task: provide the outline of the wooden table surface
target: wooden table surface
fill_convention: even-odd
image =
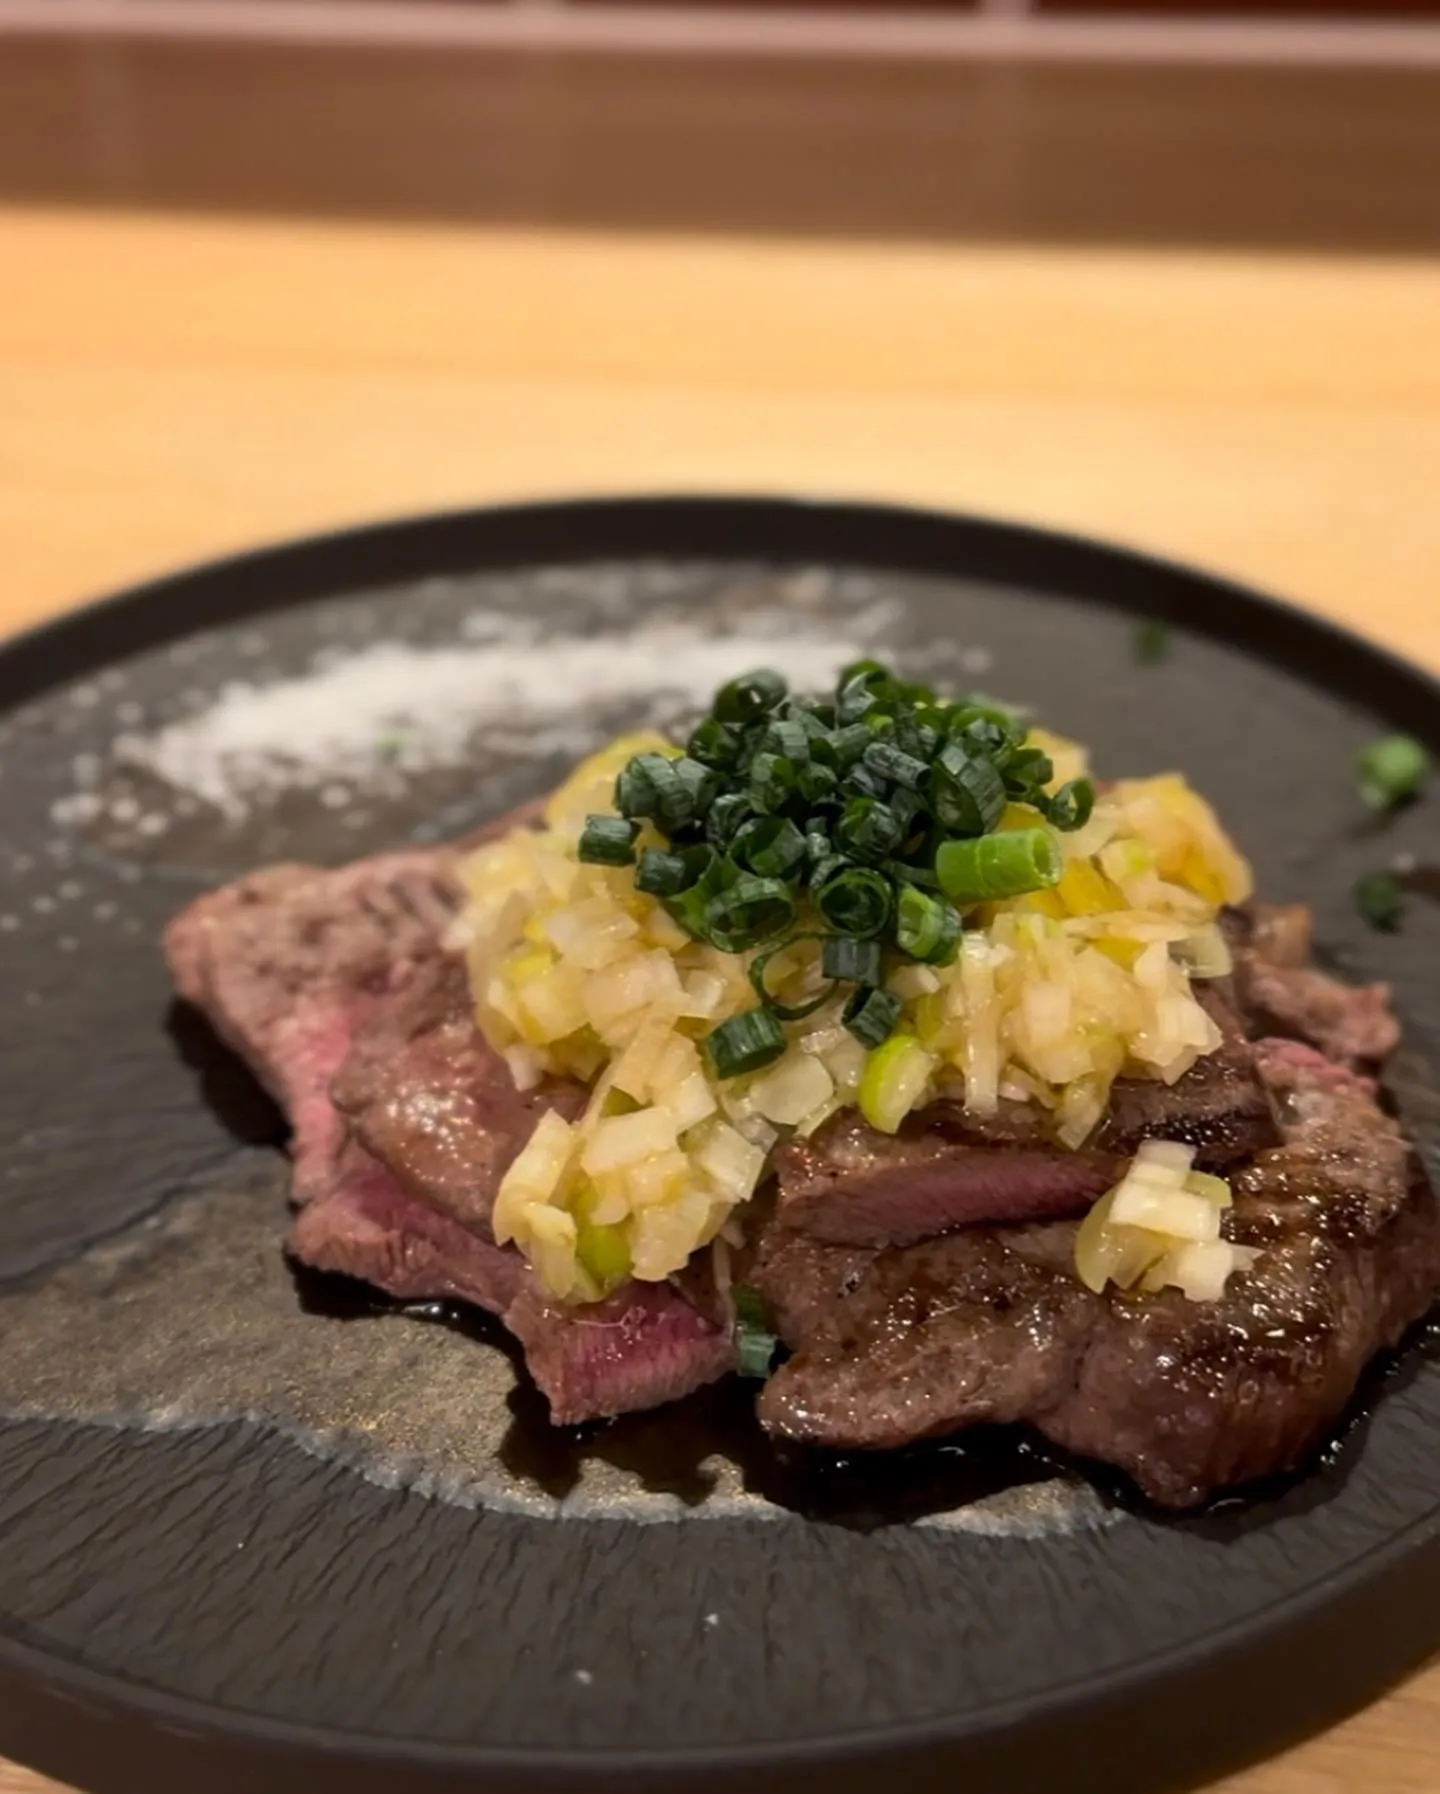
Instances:
[[[422,225],[225,220],[32,207],[0,213],[0,623],[12,627],[192,558],[353,519],[526,495],[656,489],[798,492],[906,499],[1021,517],[1114,537],[1225,570],[1313,606],[1440,668],[1440,263],[1355,257],[778,241]],[[1440,1669],[1332,1732],[1227,1784],[1228,1794],[1433,1794],[1440,1781]],[[36,1794],[55,1785],[0,1764],[0,1794]]]

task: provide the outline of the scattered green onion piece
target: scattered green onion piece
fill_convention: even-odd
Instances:
[[[635,863],[636,856],[634,844],[640,827],[636,822],[603,815],[591,815],[586,819],[577,849],[577,858],[584,863],[614,866],[627,866]]]
[[[993,761],[986,756],[969,754],[961,743],[951,742],[941,751],[932,767],[930,792],[933,811],[937,819],[949,833],[971,836],[982,836],[994,829],[1005,812],[1007,797],[1004,782]]]
[[[929,769],[924,761],[885,741],[875,741],[865,750],[864,763],[874,774],[911,790],[919,790],[926,780]]]
[[[784,677],[769,669],[761,669],[731,681],[720,689],[712,708],[715,719],[723,723],[746,725],[776,709],[785,698],[788,690]]]
[[[769,963],[776,955],[803,940],[829,938],[813,933],[799,933],[791,936],[756,957],[749,970],[750,982],[763,1006],[767,1007],[783,1022],[798,1022],[812,1015],[827,1003],[833,994],[833,983],[813,998],[796,1005],[787,1005],[778,1000],[767,988],[765,978]]]
[[[1404,914],[1404,894],[1400,879],[1391,872],[1378,872],[1363,876],[1356,884],[1354,893],[1357,910],[1371,927],[1384,932],[1398,931]]]
[[[995,704],[975,700],[960,706],[950,716],[949,731],[952,737],[963,736],[1013,747],[1019,745],[1025,732],[1022,718],[1014,711]]]
[[[714,859],[713,850],[702,846],[678,851],[649,848],[641,852],[635,878],[636,888],[643,892],[664,899],[677,896],[694,886]]]
[[[783,1055],[786,1049],[786,1037],[778,1017],[766,1006],[732,1016],[708,1035],[705,1045],[717,1076],[726,1079],[759,1071]]]
[[[749,795],[753,807],[764,812],[778,812],[794,793],[796,784],[796,770],[793,762],[787,757],[765,752],[756,755],[750,769]]]
[[[777,879],[743,876],[708,901],[705,912],[705,933],[711,944],[723,952],[743,952],[775,937],[791,925],[795,914],[795,897],[789,886]]]
[[[1093,812],[1096,795],[1093,782],[1086,777],[1066,782],[1053,796],[1045,800],[1041,806],[1047,818],[1053,826],[1065,832],[1072,832],[1086,826]]]
[[[717,848],[726,849],[737,830],[754,814],[749,798],[743,793],[723,793],[714,800],[706,816],[705,831],[708,838]]]
[[[783,817],[765,816],[753,818],[741,825],[730,841],[730,856],[740,865],[762,877],[787,878],[806,858],[805,838],[794,823]]]
[[[884,966],[881,944],[875,939],[861,939],[847,935],[833,935],[825,938],[822,968],[825,976],[833,980],[878,987]]]
[[[879,873],[869,869],[850,867],[835,874],[817,885],[814,891],[815,904],[823,920],[837,932],[864,939],[880,936],[888,926],[893,906],[893,892],[889,881]]]
[[[1409,736],[1397,735],[1376,740],[1363,750],[1358,761],[1361,793],[1367,803],[1377,810],[1392,808],[1416,796],[1423,787],[1432,769],[1432,757],[1423,744]]]
[[[736,1371],[743,1379],[768,1380],[780,1342],[773,1333],[739,1329],[736,1334]]]
[[[760,1292],[752,1286],[739,1284],[733,1287],[733,1298],[737,1325],[756,1331],[763,1331],[769,1328],[771,1323],[768,1308]]]
[[[882,860],[900,844],[903,835],[903,825],[888,805],[872,797],[860,797],[849,802],[841,814],[835,832],[836,845],[858,859]]]
[[[703,765],[719,770],[725,770],[735,766],[741,747],[741,735],[734,726],[709,718],[702,722],[691,735],[687,748],[688,756]]]
[[[1064,867],[1054,836],[1047,829],[1029,829],[985,835],[976,839],[947,841],[940,846],[936,858],[936,871],[943,893],[959,905],[1006,899],[1056,885]]]
[[[1155,619],[1146,619],[1136,626],[1133,643],[1135,659],[1142,665],[1154,665],[1164,660],[1168,656],[1170,645],[1170,631],[1167,625]]]
[[[952,905],[907,883],[900,891],[897,904],[896,941],[901,950],[915,960],[925,964],[948,965],[955,959],[960,936],[960,920]]]
[[[893,1033],[903,1011],[903,1001],[894,993],[886,989],[860,987],[849,999],[842,1014],[842,1021],[847,1030],[868,1049],[873,1050],[883,1044]]]

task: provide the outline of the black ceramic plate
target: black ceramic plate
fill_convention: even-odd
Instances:
[[[1154,1517],[997,1437],[875,1468],[820,1463],[782,1472],[759,1446],[740,1391],[585,1437],[549,1435],[493,1336],[370,1308],[349,1290],[292,1284],[279,1259],[285,1187],[276,1117],[201,1028],[171,1010],[156,938],[167,915],[202,884],[266,857],[339,858],[459,827],[536,789],[630,715],[676,713],[736,660],[780,659],[804,676],[863,649],[1020,701],[1094,745],[1102,771],[1182,766],[1219,804],[1273,896],[1313,901],[1326,946],[1350,973],[1394,980],[1409,1028],[1401,1092],[1424,1142],[1434,1145],[1425,1067],[1440,1041],[1440,911],[1419,901],[1402,936],[1368,934],[1351,909],[1355,876],[1399,852],[1438,857],[1434,806],[1421,805],[1377,833],[1352,792],[1355,747],[1380,729],[1405,728],[1440,746],[1440,692],[1383,653],[1235,586],[1115,550],[1016,527],[862,507],[681,500],[540,507],[400,523],[233,560],[142,589],[22,639],[0,654],[0,980],[0,1129],[0,1748],[96,1790],[554,1789],[845,1790],[900,1776],[908,1787],[1152,1789],[1194,1781],[1341,1713],[1424,1656],[1440,1632],[1440,1374],[1420,1345],[1369,1392],[1371,1411],[1311,1474],[1199,1519]],[[1172,626],[1163,660],[1136,664],[1139,617]],[[265,750],[288,735],[300,763],[280,779]],[[397,689],[415,715],[382,715]]]

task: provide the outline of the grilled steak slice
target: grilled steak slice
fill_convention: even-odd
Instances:
[[[1019,1223],[1080,1215],[1116,1181],[1141,1140],[1162,1137],[1195,1146],[1199,1165],[1217,1171],[1277,1140],[1269,1099],[1232,1014],[1217,994],[1207,993],[1207,1004],[1227,1035],[1223,1045],[1170,1086],[1152,1080],[1126,1079],[1116,1082],[1109,1114],[1090,1146],[1077,1151],[1057,1144],[1034,1105],[1002,1102],[995,1117],[976,1118],[954,1103],[941,1101],[908,1118],[896,1136],[878,1133],[852,1112],[842,1112],[808,1140],[790,1143],[777,1154],[781,1224],[829,1242],[872,1246],[905,1245],[979,1223]]]
[[[470,1302],[502,1317],[517,1297],[526,1274],[521,1256],[473,1233],[447,1215],[408,1195],[388,1170],[352,1141],[342,1152],[330,1189],[299,1211],[291,1231],[288,1251],[304,1265],[357,1278],[401,1300],[455,1299]]]
[[[298,865],[273,868],[196,901],[170,925],[165,943],[178,986],[262,1078],[293,1121],[294,1199],[304,1205],[291,1234],[291,1251],[304,1263],[362,1278],[402,1299],[452,1298],[472,1301],[500,1316],[516,1335],[557,1422],[565,1423],[657,1405],[710,1382],[732,1367],[733,1351],[726,1317],[669,1285],[630,1285],[602,1304],[577,1310],[550,1303],[518,1252],[495,1246],[488,1224],[495,1188],[546,1106],[576,1109],[584,1093],[558,1084],[520,1094],[503,1061],[486,1048],[464,1009],[464,975],[447,960],[440,939],[455,907],[452,849],[380,857],[332,873]],[[331,1097],[334,1086],[354,1115],[353,1131]]]
[[[333,872],[293,864],[267,869],[196,900],[166,930],[165,947],[180,994],[204,1011],[221,1037],[244,1057],[291,1119],[295,1199],[305,1201],[327,1188],[344,1141],[344,1126],[330,1099],[330,1085],[348,1054],[357,1028],[440,956],[439,940],[458,898],[450,879],[453,856],[443,849],[377,857]]]
[[[300,1210],[288,1246],[298,1260],[315,1268],[356,1277],[404,1300],[457,1299],[494,1313],[520,1341],[531,1376],[548,1401],[555,1424],[571,1424],[662,1405],[724,1375],[734,1365],[730,1331],[722,1318],[686,1301],[670,1286],[632,1283],[605,1302],[578,1310],[560,1307],[542,1293],[519,1254],[478,1237],[448,1215],[408,1195],[386,1168],[352,1142],[343,1152],[330,1190]]]
[[[1183,1509],[1218,1489],[1296,1467],[1333,1428],[1367,1362],[1428,1310],[1440,1285],[1440,1207],[1394,1123],[1377,1108],[1370,1085],[1295,1042],[1259,1043],[1256,1060],[1278,1107],[1283,1139],[1236,1175],[1231,1237],[1260,1248],[1261,1256],[1215,1303],[1191,1303],[1172,1290],[1156,1296],[1093,1295],[1074,1278],[1072,1224],[973,1229],[922,1245],[841,1260],[832,1248],[786,1245],[762,1252],[755,1274],[797,1354],[772,1377],[761,1398],[761,1420],[779,1437],[844,1449],[892,1447],[982,1421],[1028,1421],[1063,1448],[1119,1466],[1156,1502]]]
[[[503,1175],[530,1137],[541,1114],[555,1108],[569,1120],[583,1111],[588,1094],[579,1084],[548,1078],[530,1092],[518,1092],[506,1065],[476,1028],[466,969],[454,960],[438,959],[421,969],[403,995],[361,1020],[354,1033],[352,1047],[330,1089],[335,1104],[363,1146],[392,1172],[401,1186],[487,1238],[494,1198]]]
[[[1305,905],[1257,906],[1225,912],[1224,929],[1234,957],[1234,989],[1250,1033],[1289,1037],[1309,1043],[1332,1060],[1355,1066],[1380,1063],[1392,1053],[1400,1040],[1400,1027],[1391,1007],[1391,991],[1386,984],[1352,987],[1310,964],[1312,917]]]
[[[906,1245],[978,1223],[1052,1218],[1083,1213],[1123,1172],[1123,1159],[1105,1152],[1072,1152],[1038,1138],[1034,1143],[978,1144],[965,1128],[963,1109],[938,1103],[908,1120],[896,1136],[878,1132],[857,1115],[844,1110],[810,1138],[783,1146],[775,1157],[780,1190],[778,1214],[783,1225],[822,1241],[859,1246]],[[1027,1121],[1016,1134],[1032,1134]]]

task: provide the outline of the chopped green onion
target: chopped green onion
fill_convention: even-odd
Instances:
[[[737,1372],[742,1378],[764,1380],[770,1377],[779,1343],[776,1335],[764,1331],[737,1329],[735,1340]]]
[[[688,756],[703,765],[721,770],[734,766],[739,756],[742,738],[737,728],[710,718],[702,722],[691,735],[687,748]]]
[[[834,935],[825,938],[822,968],[825,976],[833,980],[872,986],[880,985],[883,969],[882,945],[876,940],[844,935]]]
[[[1394,932],[1399,929],[1404,913],[1404,895],[1400,879],[1393,873],[1379,872],[1363,876],[1356,884],[1354,894],[1358,911],[1371,927],[1384,932]]]
[[[903,834],[903,827],[889,806],[875,798],[861,797],[847,804],[841,814],[835,832],[836,844],[844,851],[859,859],[874,860],[884,859],[899,845]]]
[[[918,790],[925,782],[929,769],[924,761],[885,741],[875,741],[865,750],[864,763],[873,772],[883,778],[912,790]]]
[[[641,852],[635,878],[636,889],[663,899],[676,896],[694,886],[714,859],[713,849],[700,846],[677,851],[648,848]]]
[[[707,916],[710,903],[736,882],[737,874],[732,863],[715,852],[714,848],[707,845],[690,850],[696,857],[694,864],[701,868],[692,881],[673,897],[664,900],[667,911],[694,939],[709,943],[710,937]]]
[[[816,761],[808,760],[797,767],[796,780],[796,790],[808,805],[821,802],[835,794],[838,784],[838,777],[833,769]]]
[[[952,742],[942,749],[934,763],[931,774],[931,800],[936,818],[947,831],[968,836],[980,836],[995,828],[1006,808],[1007,796],[1003,779],[989,757],[969,753],[961,743]]]
[[[1053,826],[1065,832],[1072,832],[1084,827],[1092,815],[1095,801],[1095,787],[1089,778],[1080,778],[1066,783],[1053,795],[1041,803],[1044,814]]]
[[[670,836],[705,815],[718,792],[719,774],[688,756],[669,762],[671,778],[661,786],[657,786],[657,806],[653,815],[663,830]]]
[[[883,1044],[893,1033],[903,1011],[903,1001],[894,993],[886,989],[861,987],[849,998],[842,1015],[843,1025],[854,1037],[871,1050]]]
[[[668,792],[674,780],[670,759],[663,755],[648,753],[634,757],[618,775],[615,790],[615,806],[625,818],[648,819],[657,816],[663,794]]]
[[[766,1006],[783,1022],[798,1022],[815,1013],[829,1001],[833,993],[833,983],[813,998],[796,1005],[787,1005],[776,999],[766,986],[766,974],[770,962],[776,955],[801,941],[827,938],[813,933],[795,934],[758,956],[750,967],[750,981],[762,1005]]]
[[[714,799],[706,816],[705,834],[717,848],[726,849],[739,827],[755,813],[748,797],[743,793],[723,793]]]
[[[773,670],[761,669],[731,681],[720,690],[712,707],[714,716],[719,722],[745,725],[776,709],[786,696],[788,687],[784,678]]]
[[[846,770],[862,757],[874,738],[863,722],[857,722],[837,729],[830,737],[826,745],[828,756],[839,769]]]
[[[940,846],[936,858],[936,870],[943,892],[959,905],[1004,899],[1055,886],[1064,868],[1055,837],[1045,828],[989,834],[972,840],[949,841]]]
[[[784,879],[803,862],[806,854],[805,838],[794,823],[783,817],[763,816],[753,818],[741,825],[730,841],[730,856],[740,865],[761,876]]]
[[[771,939],[791,925],[795,914],[795,898],[790,888],[779,879],[744,876],[711,899],[705,909],[705,933],[711,944],[724,952],[742,952]]]
[[[1413,737],[1398,735],[1377,740],[1365,748],[1359,756],[1359,772],[1362,797],[1375,809],[1392,808],[1416,796],[1428,779],[1433,763],[1429,751]]]
[[[1167,657],[1170,646],[1170,631],[1167,625],[1155,619],[1146,619],[1135,627],[1133,645],[1135,658],[1142,665],[1158,664]]]
[[[817,898],[822,889],[841,873],[853,869],[853,863],[844,856],[832,850],[814,860],[811,873],[810,882],[811,891]]]
[[[940,744],[940,734],[936,729],[921,721],[912,713],[902,713],[896,720],[894,744],[898,749],[928,765],[935,755]]]
[[[577,849],[577,856],[581,862],[612,866],[633,865],[636,857],[634,844],[639,831],[638,823],[619,818],[601,815],[591,815],[586,819]]]
[[[800,764],[809,759],[811,737],[803,724],[793,718],[772,719],[767,725],[761,738],[760,745],[762,750],[774,753]]]
[[[1005,765],[1004,782],[1007,792],[1017,798],[1024,799],[1042,791],[1054,777],[1054,767],[1050,756],[1035,748],[1020,748],[1010,755]]]
[[[738,1284],[733,1287],[733,1298],[737,1324],[753,1331],[765,1331],[772,1324],[764,1298],[753,1286]]]
[[[817,884],[814,890],[815,904],[825,922],[838,932],[864,939],[877,937],[883,933],[889,922],[893,903],[893,892],[889,881],[879,873],[868,869],[850,867]]]
[[[766,812],[779,811],[796,789],[796,767],[788,757],[762,751],[756,755],[750,769],[749,797],[755,809]]]
[[[887,801],[890,791],[889,783],[862,763],[852,767],[846,777],[844,790],[848,795],[868,797],[881,802]]]
[[[717,1076],[726,1079],[759,1071],[783,1055],[786,1049],[786,1038],[780,1021],[768,1007],[761,1007],[732,1017],[708,1034],[705,1044]]]
[[[952,905],[908,884],[900,890],[897,908],[896,941],[902,951],[921,963],[944,965],[952,963],[957,953],[960,931],[960,920]]]
[[[779,1343],[770,1328],[770,1317],[763,1299],[753,1287],[738,1284],[733,1291],[735,1322],[734,1333],[739,1373],[744,1376],[764,1378],[769,1375]]]

